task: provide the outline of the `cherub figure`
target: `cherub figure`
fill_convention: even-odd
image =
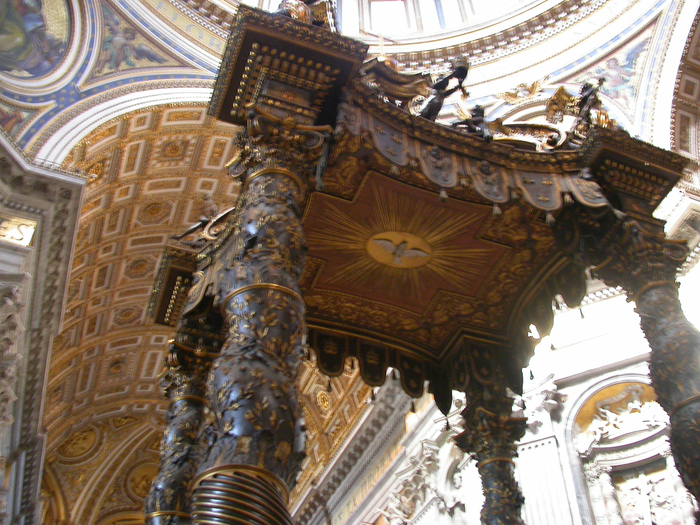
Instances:
[[[465,58],[458,58],[453,63],[453,71],[440,79],[430,87],[436,92],[420,113],[421,117],[434,122],[441,110],[446,99],[458,90],[461,90],[465,96],[468,95],[463,84],[467,76],[469,65]],[[457,79],[457,85],[449,89],[453,79]]]
[[[413,515],[415,511],[415,504],[407,497],[403,495],[392,495],[391,500],[385,509],[379,509],[379,511],[387,520],[390,525],[406,525]]]
[[[143,43],[134,44],[137,35],[133,27],[121,27],[121,21],[108,8],[104,8],[105,22],[110,33],[104,37],[100,54],[94,72],[100,74],[107,66],[108,70],[118,71],[123,64],[129,67],[135,67],[135,60],[145,59],[149,61],[161,64],[168,61],[156,53]]]
[[[324,27],[335,32],[335,18],[333,4],[328,0],[283,0],[275,13],[309,24],[320,27]]]
[[[635,87],[633,82],[636,72],[637,62],[650,41],[647,39],[633,46],[624,56],[616,56],[607,59],[604,67],[598,67],[594,72],[596,76],[603,76],[606,80],[605,86],[601,87],[602,92],[609,97],[622,103],[630,108],[636,93]]]
[[[218,208],[214,202],[211,194],[205,194],[202,199],[201,209],[199,221],[191,226],[184,232],[178,235],[172,235],[170,239],[181,240],[187,236],[199,230],[203,230],[206,225],[218,214]]]
[[[485,119],[485,110],[481,105],[475,105],[471,112],[472,116],[469,118],[464,119],[452,124],[456,128],[465,130],[468,134],[473,134],[482,138],[488,142],[492,140],[493,136]]]
[[[450,522],[454,525],[467,525],[466,510],[466,506],[463,500],[463,480],[461,470],[457,470],[452,474],[451,481],[448,477],[447,489],[447,493],[436,492],[436,495],[440,502],[439,506],[440,512],[446,512],[450,517]]]
[[[598,111],[602,109],[601,103],[598,97],[598,93],[605,81],[604,76],[598,79],[597,86],[590,83],[586,83],[582,86],[578,106],[578,113],[572,130],[576,131],[580,129],[586,130],[593,122],[593,112]]]

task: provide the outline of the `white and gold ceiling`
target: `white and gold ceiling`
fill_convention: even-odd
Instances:
[[[236,4],[231,0],[43,0],[44,45],[14,44],[0,46],[0,127],[29,158],[41,164],[81,170],[87,178],[60,333],[54,340],[46,389],[44,424],[48,436],[43,487],[45,522],[95,525],[142,523],[141,508],[147,486],[156,469],[165,402],[157,383],[171,329],[154,323],[146,312],[158,264],[170,238],[198,220],[203,197],[211,193],[220,211],[234,204],[240,187],[226,175],[224,165],[232,156],[235,127],[214,122],[205,112]],[[634,135],[697,157],[697,103],[700,98],[700,57],[694,22],[700,0],[537,0],[512,3],[514,9],[493,19],[473,16],[461,26],[420,34],[420,27],[380,45],[396,57],[404,70],[444,71],[451,56],[469,54],[473,66],[467,81],[472,96],[467,105],[483,103],[494,118],[541,119],[544,102],[557,84],[575,87],[585,80],[606,75],[605,103]],[[360,415],[370,393],[352,367],[330,382],[306,363],[300,381],[309,433],[309,455],[296,494],[312,484]],[[351,37],[368,29],[358,17],[360,4],[340,2]],[[5,17],[0,26],[22,29],[22,17]]]

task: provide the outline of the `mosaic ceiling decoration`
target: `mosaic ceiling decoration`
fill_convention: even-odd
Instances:
[[[72,18],[66,0],[50,0],[43,2],[5,2],[2,8],[3,12],[0,23],[0,33],[7,36],[3,40],[2,51],[0,51],[0,70],[18,78],[32,78],[44,76],[54,70],[60,63],[65,53],[72,28]]]

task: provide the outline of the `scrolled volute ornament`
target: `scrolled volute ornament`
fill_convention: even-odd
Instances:
[[[238,152],[227,165],[231,176],[238,177],[264,166],[288,169],[306,180],[311,180],[316,173],[316,165],[323,155],[326,142],[334,131],[330,126],[313,126],[302,124],[293,116],[279,117],[256,105],[250,103],[247,107],[249,112],[246,130],[237,136],[235,142]]]
[[[637,221],[609,206],[599,209],[588,209],[581,206],[569,206],[563,210],[553,228],[555,235],[560,246],[579,265],[589,267],[591,275],[602,280],[610,286],[621,286],[632,299],[651,284],[658,283],[673,284],[679,267],[686,259],[688,252],[685,242],[665,239],[661,224],[657,232],[650,231]]]

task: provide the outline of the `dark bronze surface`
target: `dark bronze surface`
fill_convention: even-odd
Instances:
[[[286,507],[286,488],[280,479],[262,469],[245,465],[232,465],[218,467],[202,474],[193,482],[192,505],[193,524],[215,523],[227,525],[237,523],[244,523],[254,525],[293,525],[294,523]]]
[[[517,127],[535,138],[528,144],[510,136],[506,145],[485,133],[463,132],[411,114],[408,106],[429,86],[423,77],[401,75],[379,61],[368,63],[354,80],[365,46],[298,21],[240,6],[215,88],[209,114],[247,127],[236,140],[237,153],[229,172],[244,183],[237,208],[197,255],[197,265],[176,343],[202,357],[219,355],[211,367],[206,396],[212,417],[201,437],[202,461],[196,460],[199,477],[194,483],[192,510],[194,523],[290,524],[280,493],[293,484],[303,454],[294,379],[306,336],[305,318],[313,328],[311,343],[322,371],[337,376],[349,356],[357,356],[363,379],[374,386],[383,383],[388,366],[398,368],[405,392],[419,397],[426,379],[442,412],[450,410],[452,389],[467,392],[466,429],[458,438],[459,445],[478,459],[486,498],[482,523],[520,525],[523,499],[513,473],[514,444],[525,432],[525,419],[512,417],[507,387],[518,393],[522,388],[521,367],[527,363],[536,341],[526,335],[532,322],[544,336],[553,325],[552,300],[558,293],[573,307],[585,295],[585,267],[612,285],[621,285],[638,303],[644,329],[653,347],[652,373],[661,404],[672,413],[672,443],[682,477],[698,497],[699,334],[682,318],[673,286],[675,271],[686,255],[684,245],[663,240],[663,224],[650,215],[681,174],[684,160],[612,129],[598,128],[594,96],[579,100],[579,118],[586,125],[548,139],[546,127]],[[172,403],[196,411],[198,400],[190,393]],[[207,328],[190,322],[208,314]],[[513,133],[500,122],[500,134]]]
[[[524,525],[521,516],[521,511],[524,500],[519,485],[515,479],[513,458],[517,456],[516,441],[523,437],[526,427],[526,418],[512,417],[513,400],[507,393],[506,387],[517,388],[520,380],[517,367],[509,368],[506,356],[492,349],[472,350],[465,367],[467,379],[465,388],[467,405],[462,414],[465,420],[465,431],[454,439],[464,451],[475,455],[482,482],[485,500],[481,513],[481,522],[485,525]]]
[[[161,381],[163,388],[171,401],[166,417],[166,426],[160,447],[160,469],[153,481],[145,502],[146,524],[151,525],[185,525],[190,523],[190,501],[189,486],[204,451],[200,442],[200,434],[205,424],[206,399],[205,401],[206,380],[211,360],[173,344],[170,354],[166,358],[166,369]],[[187,324],[188,320],[183,318],[181,324]]]

